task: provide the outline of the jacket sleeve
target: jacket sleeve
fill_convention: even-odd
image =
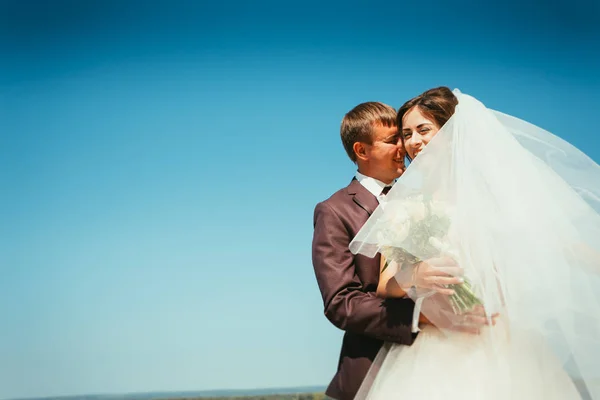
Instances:
[[[414,306],[412,299],[383,299],[376,297],[374,292],[366,292],[355,270],[355,256],[349,251],[349,244],[352,239],[350,231],[336,212],[328,203],[322,202],[316,206],[314,214],[314,233],[312,247],[312,259],[317,281],[323,298],[325,315],[339,329],[365,335],[381,340],[405,344],[412,344],[414,337],[411,328]]]

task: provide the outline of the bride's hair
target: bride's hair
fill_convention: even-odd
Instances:
[[[448,87],[438,87],[426,91],[420,95],[404,103],[399,109],[397,115],[397,124],[400,130],[402,127],[402,120],[405,114],[414,107],[418,107],[422,114],[434,121],[437,125],[439,129],[447,122],[454,113],[458,100]]]

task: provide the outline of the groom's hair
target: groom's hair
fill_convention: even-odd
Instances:
[[[396,110],[391,106],[378,102],[366,102],[358,105],[344,115],[341,125],[340,134],[343,145],[348,155],[352,161],[356,163],[357,159],[353,147],[355,142],[360,142],[372,144],[373,127],[378,126],[395,127],[397,115]]]

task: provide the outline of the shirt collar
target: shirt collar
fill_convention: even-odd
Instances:
[[[364,175],[357,171],[355,176],[359,183],[365,187],[365,188],[378,199],[385,186],[393,186],[395,181],[388,185],[383,182],[371,177]]]

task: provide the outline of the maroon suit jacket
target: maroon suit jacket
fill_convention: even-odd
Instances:
[[[312,256],[314,269],[323,300],[325,316],[337,327],[345,331],[337,371],[326,392],[328,396],[341,400],[349,400],[353,399],[384,341],[410,345],[415,340],[411,330],[414,302],[409,299],[380,299],[375,294],[379,279],[380,257],[370,258],[360,255],[352,255],[348,245],[378,205],[377,199],[354,178],[349,186],[340,190],[316,206],[314,214],[314,234],[312,248]]]

